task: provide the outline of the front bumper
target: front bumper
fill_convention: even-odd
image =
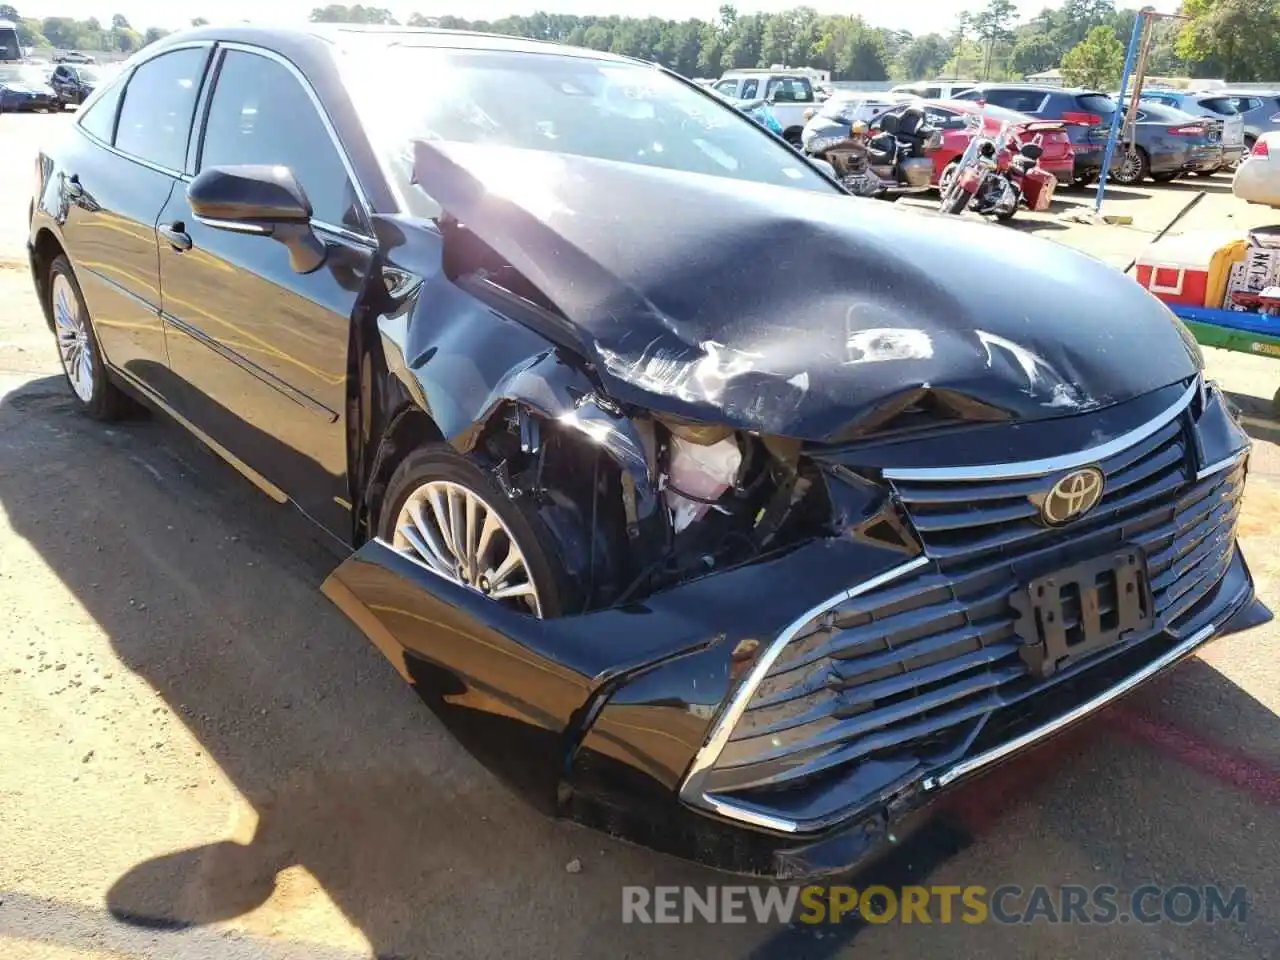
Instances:
[[[650,846],[726,869],[792,879],[846,872],[908,828],[922,808],[948,789],[1080,721],[1193,652],[1208,640],[1267,620],[1234,537],[1249,441],[1231,418],[1220,393],[1197,382],[1171,388],[1177,402],[1105,443],[1064,458],[993,467],[885,467],[896,496],[846,535],[810,542],[781,555],[682,584],[631,605],[550,621],[519,617],[374,540],[334,572],[323,591],[364,630],[472,752],[543,809]],[[1146,556],[1145,624],[1045,665],[1027,656],[1034,645],[1015,610],[1028,584],[1117,550]],[[1108,487],[1095,515],[1066,529],[1038,527],[1019,505],[1043,482],[1087,462],[1094,464]],[[902,505],[918,540],[894,539],[885,523]]]

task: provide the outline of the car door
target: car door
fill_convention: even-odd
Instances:
[[[102,350],[110,364],[165,398],[168,357],[160,311],[160,291],[156,221],[181,175],[197,96],[209,57],[210,44],[177,48],[140,63],[129,76],[121,76],[78,117],[78,134],[66,139],[61,189],[65,210],[61,237],[88,305]]]
[[[371,270],[375,248],[366,211],[342,147],[309,84],[289,62],[265,50],[229,44],[220,49],[202,119],[202,135],[191,161],[195,171],[246,164],[281,166],[291,169],[313,208],[312,230],[325,246],[324,264],[302,275],[291,264],[289,248],[271,237],[235,231],[235,225],[198,220],[191,212],[185,189],[175,190],[159,219],[162,304],[175,389],[183,415],[295,502],[323,526],[345,539],[350,534],[345,423],[348,343],[353,314]]]

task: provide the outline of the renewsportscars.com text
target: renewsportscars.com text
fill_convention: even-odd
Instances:
[[[891,887],[730,885],[713,887],[631,886],[622,887],[622,918],[624,923],[838,923],[858,916],[869,923],[979,924],[992,922],[1004,924],[1239,923],[1246,921],[1248,896],[1245,888],[1204,885],[1143,885],[1127,891],[1105,884],[1091,887],[1067,885],[1053,887],[1005,885],[995,887],[950,885]]]

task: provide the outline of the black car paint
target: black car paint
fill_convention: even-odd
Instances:
[[[883,485],[848,472],[923,462],[986,463],[1102,444],[1154,415],[1199,367],[1165,310],[1125,279],[1048,243],[1028,255],[1028,242],[942,220],[918,221],[838,193],[824,197],[566,160],[567,179],[542,182],[579,217],[535,218],[522,200],[489,197],[468,169],[464,150],[419,150],[419,172],[446,207],[540,287],[556,310],[521,298],[481,277],[450,275],[444,226],[402,216],[322,40],[304,31],[200,28],[154,44],[147,57],[184,44],[240,43],[274,50],[306,78],[331,120],[368,202],[370,237],[317,228],[329,248],[322,268],[300,276],[278,240],[227,233],[193,222],[184,193],[196,170],[197,136],[181,172],[140,164],[78,130],[61,152],[44,155],[30,238],[36,284],[58,248],[70,256],[119,382],[184,421],[272,494],[289,497],[355,552],[323,587],[477,754],[540,806],[670,850],[740,869],[796,876],[845,869],[883,839],[891,823],[923,798],[908,790],[815,835],[787,836],[692,809],[676,793],[719,711],[770,641],[816,603],[923,553]],[[522,617],[434,574],[370,536],[369,518],[402,442],[438,439],[469,451],[491,420],[513,406],[589,439],[637,486],[639,525],[663,520],[645,444],[629,411],[655,409],[805,438],[832,496],[832,533],[623,605],[548,622]],[[947,423],[901,436],[882,431],[897,411],[926,398],[936,402]],[[769,361],[760,375],[731,375],[715,364],[695,376],[717,341]],[[1240,432],[1220,417],[1200,439],[1199,464],[1238,453]],[[763,230],[783,262],[763,281],[725,255],[756,250]],[[1050,286],[1039,316],[1025,314],[1025,290],[1004,299],[1011,280]],[[1242,562],[1232,583],[1231,614],[1257,616]],[[1140,336],[1146,362],[1126,365],[1118,348]],[[900,357],[902,337],[864,336],[888,329],[916,343],[915,356]],[[485,43],[484,38],[421,34],[442,43]],[[769,344],[770,325],[785,317],[786,334]],[[926,358],[918,348],[922,331],[937,348]],[[974,339],[977,323],[1000,341]],[[190,250],[169,242],[186,232]]]
[[[61,104],[76,105],[82,104],[94,91],[96,84],[85,77],[78,66],[63,63],[57,66],[50,77],[49,84],[57,94]]]
[[[879,413],[924,390],[950,395],[991,417],[1026,422],[1113,404],[1191,376],[1196,364],[1172,327],[1169,310],[1100,261],[1063,247],[1047,247],[1031,257],[1020,235],[936,218],[927,229],[889,207],[850,198],[587,159],[465,145],[418,143],[415,173],[441,204],[527,277],[573,322],[565,336],[592,361],[611,397],[646,408],[772,434],[836,444],[860,436]],[[527,191],[495,196],[483,186],[495,170],[521,168]],[[1022,302],[989,295],[997,284],[1043,292],[1040,310],[1032,317]],[[775,271],[761,271],[748,249],[762,237],[772,238]],[[1131,336],[1152,346],[1142,366],[1127,362],[1117,347]]]

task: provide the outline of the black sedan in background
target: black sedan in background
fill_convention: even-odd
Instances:
[[[0,112],[13,112],[52,111],[61,109],[58,94],[51,88],[38,67],[26,64],[0,65]]]
[[[49,84],[57,94],[61,105],[78,105],[83,103],[99,84],[109,79],[115,73],[94,65],[83,65],[64,63],[55,67],[49,79]]]
[[[67,140],[41,155],[29,240],[32,275],[72,391],[89,416],[110,420],[140,401],[173,416],[272,497],[304,510],[345,558],[322,587],[475,754],[543,809],[721,866],[794,878],[843,870],[886,843],[908,813],[955,785],[1112,701],[1213,638],[1266,619],[1234,536],[1250,446],[1184,327],[1132,280],[1069,248],[955,219],[924,218],[849,196],[804,157],[711,94],[658,66],[544,43],[450,32],[233,26],[192,29],[150,45],[86,102]],[[431,96],[387,98],[385,77],[408,77]]]

